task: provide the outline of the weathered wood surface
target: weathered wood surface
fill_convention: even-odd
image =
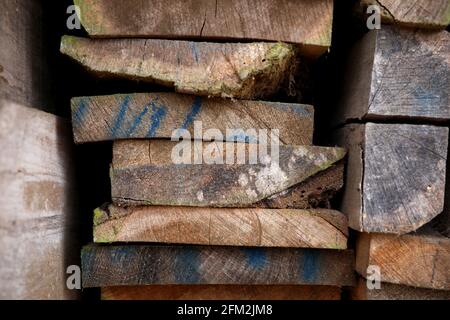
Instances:
[[[348,233],[346,216],[337,211],[324,209],[308,210],[282,209],[244,209],[210,208],[168,207],[151,206],[122,208],[112,205],[100,207],[94,211],[94,242],[100,243],[117,242],[147,242],[185,244],[238,246],[310,248],[339,249],[346,249]]]
[[[314,110],[312,106],[298,104],[213,98],[211,99],[171,93],[142,93],[140,94],[121,94],[117,95],[73,98],[71,103],[72,109],[72,119],[75,142],[79,143],[95,141],[140,138],[171,138],[174,131],[178,129],[187,129],[194,139],[194,121],[200,121],[202,138],[206,130],[213,129],[219,130],[223,135],[224,141],[258,142],[258,129],[279,129],[279,141],[284,144],[305,145],[312,144],[314,121]],[[230,129],[242,129],[240,134],[231,134]]]
[[[450,291],[421,288],[387,283],[382,283],[380,289],[373,290],[369,290],[366,284],[366,280],[360,278],[356,287],[351,290],[350,298],[353,300],[450,300]]]
[[[82,253],[82,280],[84,288],[130,285],[163,284],[237,284],[241,285],[260,284],[285,285],[315,285],[348,286],[354,284],[354,253],[349,250],[332,250],[277,248],[249,248],[206,246],[201,247],[191,246],[162,246],[136,245],[108,246],[90,245],[83,248]]]
[[[95,40],[70,36],[63,36],[60,51],[79,63],[95,74],[102,76],[117,77],[156,83],[174,88],[176,92],[208,96],[232,97],[252,100],[256,98],[267,97],[277,92],[281,85],[290,79],[296,67],[296,50],[292,45],[281,43],[215,43],[148,39],[99,39]]]
[[[357,231],[402,234],[414,231],[441,213],[443,209],[445,188],[446,164],[448,140],[448,128],[423,125],[391,124],[377,124],[369,123],[365,125],[360,124],[348,125],[336,131],[334,136],[339,144],[348,148],[348,174],[346,178],[342,204],[340,210],[349,216],[349,226]]]
[[[102,300],[340,300],[341,296],[341,288],[330,286],[283,285],[149,285],[147,286],[136,286],[106,287],[101,289],[101,296]]]
[[[122,37],[167,38],[218,39],[281,41],[299,44],[303,54],[315,57],[325,52],[331,44],[331,40],[333,13],[333,0],[298,1],[280,0],[265,0],[261,1],[247,0],[216,1],[202,0],[190,0],[186,1],[176,0],[147,0],[143,1],[129,0],[125,3],[119,0],[75,0],[74,3],[79,6],[82,24],[92,37]]]
[[[39,1],[15,0],[13,1],[1,1],[0,8],[0,99],[6,99],[27,106],[32,106],[38,108],[47,110],[51,109],[50,100],[50,86],[48,80],[48,62],[45,55],[45,45],[43,33],[43,4]]]
[[[195,143],[188,141],[181,142],[186,147],[182,152],[182,161],[189,164],[175,164],[172,158],[173,153],[179,154],[176,148],[177,142],[162,140],[123,140],[114,142],[113,161],[111,168],[111,186],[113,203],[121,205],[156,205],[214,207],[248,207],[274,195],[285,198],[285,206],[292,207],[300,192],[289,192],[289,189],[330,168],[345,157],[345,149],[335,148],[304,146],[291,146],[279,145],[278,162],[269,146],[243,143],[215,142],[206,143],[199,141]],[[257,149],[262,152],[253,165],[248,156],[257,154]],[[208,164],[206,155],[215,155],[218,162]],[[238,162],[238,154],[245,154],[245,163]],[[203,156],[203,164],[195,164],[195,160]],[[320,194],[327,186],[321,186],[316,192]],[[203,152],[198,146],[203,143]],[[237,151],[242,146],[243,153]],[[231,158],[231,164],[225,164]],[[286,190],[287,194],[279,194]],[[264,155],[267,146],[268,153]]]
[[[367,33],[353,48],[348,58],[345,76],[345,83],[335,116],[334,123],[343,123],[348,120],[370,120],[382,118],[432,120],[437,121],[450,119],[450,36],[447,31],[433,32],[417,30],[406,30],[384,25],[382,29]]]
[[[450,23],[450,1],[446,0],[417,0],[413,1],[395,0],[361,0],[361,7],[365,9],[370,5],[378,5],[380,8],[382,22],[387,23],[391,23],[403,26],[436,29],[445,29]]]
[[[73,198],[75,193],[73,186],[74,178],[72,174],[70,124],[57,117],[35,109],[27,108],[5,100],[0,100],[0,252],[1,259],[0,268],[0,299],[67,299],[76,297],[76,291],[68,291],[66,285],[66,268],[70,265],[79,263],[75,252],[76,237],[71,234],[74,210]]]
[[[356,269],[362,276],[366,276],[367,266],[374,265],[380,267],[381,281],[384,282],[406,285],[425,288],[445,290],[450,290],[450,239],[437,234],[429,233],[406,234],[401,236],[382,234],[364,234],[359,235],[357,242],[356,259]]]

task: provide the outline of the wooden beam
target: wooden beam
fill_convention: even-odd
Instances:
[[[346,178],[342,204],[340,210],[349,216],[349,226],[357,231],[401,234],[414,231],[435,217],[442,212],[444,202],[446,166],[448,139],[448,128],[424,125],[390,124],[379,124],[369,123],[364,125],[360,124],[348,125],[341,129],[337,130],[333,136],[340,145],[347,147],[349,151],[348,162],[348,174]]]
[[[366,284],[366,280],[360,278],[356,287],[351,290],[350,298],[353,300],[450,300],[450,291],[419,288],[409,286],[386,283],[382,283],[380,289],[369,290]]]
[[[335,124],[344,123],[349,120],[362,120],[366,121],[382,119],[414,119],[440,121],[450,119],[450,101],[449,97],[450,85],[450,59],[448,53],[450,49],[450,34],[446,31],[436,32],[402,29],[383,25],[382,29],[369,32],[355,45],[348,57],[343,90],[334,119]]]
[[[325,52],[331,44],[331,38],[333,14],[333,0],[317,0],[313,1],[303,0],[296,1],[280,0],[246,1],[236,0],[227,1],[191,0],[186,1],[176,0],[146,0],[142,1],[134,0],[129,0],[125,3],[119,0],[75,0],[74,3],[79,6],[82,24],[92,37],[122,37],[167,38],[218,39],[247,40],[281,41],[299,44],[304,55],[317,56]]]
[[[198,95],[242,98],[252,100],[257,98],[268,97],[277,92],[279,88],[284,82],[289,80],[295,69],[296,59],[296,49],[291,45],[280,43],[216,43],[146,39],[100,39],[94,40],[69,36],[63,36],[60,51],[79,63],[98,76],[117,77],[155,83],[174,88],[176,92]]]
[[[105,287],[101,289],[101,296],[102,300],[340,300],[341,296],[341,288],[330,286],[282,285],[149,285],[147,286],[133,286],[111,287]]]
[[[77,297],[77,290],[69,290],[66,286],[66,268],[70,265],[80,265],[77,251],[77,237],[71,235],[74,231],[75,195],[71,144],[70,124],[62,119],[50,114],[0,99],[0,217],[0,279],[1,284],[0,299],[68,299]]]
[[[447,0],[419,0],[413,1],[391,0],[361,0],[361,6],[364,10],[370,5],[378,5],[380,8],[382,22],[387,23],[391,23],[403,26],[433,29],[445,29],[450,23],[450,2]]]
[[[137,138],[171,138],[174,131],[178,129],[187,129],[194,139],[194,121],[201,121],[202,136],[205,130],[213,129],[220,130],[224,137],[224,141],[257,142],[257,129],[279,129],[279,139],[282,144],[307,145],[312,144],[314,120],[314,110],[312,106],[289,103],[220,99],[210,99],[172,93],[143,93],[139,94],[123,94],[104,96],[73,98],[71,102],[72,110],[72,119],[75,142],[79,143],[97,141]],[[242,129],[242,133],[238,135],[227,135],[227,130]],[[253,135],[247,134],[252,128],[256,131]]]
[[[357,244],[356,271],[366,278],[366,271],[368,266],[372,265],[380,267],[381,281],[390,283],[406,285],[425,288],[445,290],[450,290],[450,239],[446,237],[436,234],[410,234],[399,236],[383,234],[359,234]]]
[[[90,245],[83,248],[82,253],[82,280],[84,288],[130,285],[165,284],[230,284],[248,285],[252,284],[293,285],[319,285],[346,286],[354,284],[354,257],[352,251],[305,249],[257,248],[248,248],[205,246],[201,247],[136,245],[130,246],[108,246]]]
[[[1,1],[0,6],[0,57],[0,99],[12,101],[25,106],[31,106],[45,110],[52,110],[54,106],[52,103],[53,99],[50,93],[51,87],[49,80],[49,68],[44,31],[44,12],[43,3],[38,1],[16,0],[14,1]]]
[[[112,205],[99,208],[94,211],[94,242],[100,243],[117,242],[147,242],[185,244],[241,246],[318,248],[331,249],[346,249],[348,233],[346,217],[341,213],[333,210],[319,209],[315,210],[273,209],[234,209],[212,208],[166,207],[151,206],[122,208]]]
[[[155,205],[217,207],[246,207],[283,192],[330,168],[345,157],[345,149],[307,146],[279,146],[279,161],[271,159],[272,149],[263,157],[257,158],[254,165],[249,163],[250,154],[256,154],[256,148],[263,151],[267,146],[251,144],[213,142],[205,144],[202,151],[198,143],[187,141],[181,142],[186,148],[180,161],[187,161],[192,164],[175,164],[172,155],[180,145],[175,142],[160,140],[124,140],[114,142],[113,161],[111,169],[111,186],[113,203],[121,205]],[[292,192],[280,195],[286,198],[285,206],[295,207],[295,198],[302,192]],[[219,164],[194,164],[202,155],[206,161],[205,155],[215,155]],[[245,163],[238,163],[238,149],[242,146],[245,156]],[[224,164],[228,156],[232,155],[234,159],[231,164]],[[326,186],[320,186],[316,194],[322,193]]]

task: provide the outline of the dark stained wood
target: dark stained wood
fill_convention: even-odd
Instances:
[[[433,233],[421,233],[408,234],[399,236],[395,235],[379,234],[368,234],[364,233],[359,235],[356,252],[357,256],[356,261],[356,270],[365,278],[368,265],[374,265],[380,268],[381,281],[391,283],[426,288],[444,290],[450,290],[450,239],[441,235]]]
[[[254,154],[257,147],[264,151],[267,146],[224,142],[204,143],[203,152],[195,143],[187,142],[187,149],[191,150],[190,155],[186,152],[183,156],[190,164],[175,164],[171,157],[177,142],[158,140],[123,140],[114,142],[113,161],[111,169],[111,186],[113,203],[121,205],[154,205],[220,207],[246,207],[287,190],[289,194],[283,195],[292,203],[286,203],[283,207],[292,207],[298,192],[290,193],[288,189],[301,183],[338,163],[345,155],[345,149],[335,148],[304,146],[279,146],[279,162],[271,158],[271,150],[267,150],[268,157],[258,157],[256,164],[250,164],[249,155]],[[194,164],[194,159],[206,154],[222,155],[222,164]],[[245,155],[245,163],[238,163],[236,159],[238,145],[242,145]],[[234,148],[234,160],[234,164],[225,164],[228,155],[233,155],[227,148]],[[321,186],[317,193],[326,188]]]
[[[289,103],[220,99],[211,99],[173,93],[143,93],[139,94],[122,94],[106,96],[72,98],[72,119],[75,143],[98,141],[137,138],[171,138],[174,131],[178,129],[187,129],[194,139],[194,121],[201,121],[202,139],[206,130],[211,129],[220,130],[225,141],[257,142],[257,135],[259,129],[279,129],[280,144],[308,145],[312,143],[314,119],[314,110],[312,106]],[[243,129],[242,133],[238,136],[226,133],[232,129]]]
[[[93,73],[100,76],[117,77],[156,83],[174,88],[176,92],[207,96],[232,97],[252,100],[257,98],[268,97],[277,92],[281,85],[288,82],[295,69],[297,60],[294,46],[282,43],[215,43],[184,41],[148,39],[100,39],[94,40],[69,36],[63,36],[60,51],[82,65]]]
[[[378,5],[380,8],[382,22],[395,24],[410,27],[415,27],[431,29],[445,29],[450,23],[450,2],[447,0],[417,0],[413,1],[395,0],[361,0],[361,8],[366,9],[368,5]]]
[[[387,283],[382,283],[380,289],[374,290],[369,290],[366,284],[366,280],[360,278],[356,287],[351,290],[350,296],[352,300],[450,300],[450,291],[444,290],[439,290],[420,288],[402,285],[399,285]]]
[[[333,122],[340,123],[355,119],[367,121],[382,119],[413,119],[441,121],[450,119],[450,101],[449,97],[450,87],[450,36],[447,31],[433,32],[417,30],[406,30],[384,25],[382,29],[369,32],[357,43],[350,53],[345,73],[345,81],[340,101]]]
[[[229,0],[225,1],[191,0],[186,1],[178,0],[129,0],[125,3],[119,0],[74,0],[75,4],[79,6],[83,25],[91,36],[98,37],[116,37],[173,38],[220,39],[278,41],[298,43],[304,55],[317,56],[325,52],[331,44],[331,38],[333,14],[333,0],[300,0],[296,1],[282,0]]]
[[[136,286],[106,287],[101,289],[101,294],[102,300],[340,300],[341,296],[341,290],[339,287],[327,286],[283,285],[150,285],[146,286]]]
[[[346,249],[348,233],[346,216],[337,211],[324,209],[308,210],[282,209],[240,209],[218,208],[168,207],[150,206],[122,208],[112,205],[100,207],[94,211],[94,242],[98,243],[119,242],[147,242],[181,244],[275,247]]]
[[[0,247],[0,281],[1,285],[0,299],[72,299],[77,297],[78,290],[68,290],[66,286],[66,268],[70,265],[79,265],[78,235],[74,235],[75,227],[75,197],[72,146],[70,128],[70,123],[56,116],[0,99]]]
[[[446,165],[448,138],[448,128],[424,125],[392,124],[379,124],[369,123],[364,125],[360,124],[348,125],[341,129],[337,130],[333,136],[339,144],[348,148],[349,152],[347,173],[341,211],[349,216],[349,226],[358,231],[402,234],[414,231],[431,220],[442,212],[444,202]]]
[[[245,285],[254,284],[291,285],[295,284],[306,285],[316,285],[349,286],[354,284],[354,256],[352,251],[307,249],[251,248],[205,246],[204,247],[135,245],[109,246],[90,245],[83,248],[82,253],[83,288],[131,285],[162,284],[234,284]]]

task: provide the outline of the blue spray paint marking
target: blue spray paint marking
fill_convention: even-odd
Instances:
[[[197,46],[195,42],[189,42],[189,46],[191,47],[192,53],[194,57],[196,62],[198,63],[199,61],[199,56]]]
[[[167,110],[165,106],[161,104],[159,108],[154,101],[151,102],[152,110],[151,121],[149,129],[146,136],[150,138],[155,136],[156,132],[159,127],[161,123],[161,122],[166,115],[167,114]]]
[[[253,136],[245,135],[247,134],[239,133],[241,134],[237,134],[231,135],[226,137],[226,141],[240,142],[251,143],[257,143],[257,139]]]
[[[183,248],[183,250],[177,251],[177,257],[174,264],[173,269],[174,274],[176,282],[182,284],[196,284],[200,282],[201,277],[199,272],[200,262],[200,257],[198,249],[192,248]]]
[[[245,248],[247,249],[243,249],[245,253],[247,261],[250,267],[257,269],[263,269],[266,264],[267,260],[266,253],[264,249],[254,248]]]
[[[305,250],[302,256],[303,260],[302,266],[302,270],[300,270],[300,274],[302,275],[303,280],[307,282],[308,283],[314,283],[316,279],[317,273],[319,266],[318,262],[319,258],[319,252],[316,250]]]
[[[201,109],[202,101],[201,97],[196,97],[194,101],[190,111],[189,112],[186,116],[185,120],[182,126],[182,129],[188,129],[188,128],[193,122],[196,116],[197,116]]]
[[[74,121],[76,125],[80,125],[83,122],[84,118],[87,108],[87,104],[84,98],[81,98],[78,107],[73,115],[73,121]]]
[[[113,126],[111,130],[111,134],[112,138],[115,138],[119,130],[122,130],[121,127],[125,117],[129,104],[130,100],[130,96],[125,96],[122,103],[120,107],[119,113],[118,113]]]
[[[130,137],[141,122],[143,117],[146,115],[149,109],[148,106],[145,106],[144,110],[135,118],[133,123],[131,127],[128,130],[126,134],[126,137]]]

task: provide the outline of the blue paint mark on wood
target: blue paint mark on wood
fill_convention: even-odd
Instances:
[[[306,283],[314,283],[316,279],[319,267],[319,263],[320,253],[316,250],[310,249],[312,250],[305,250],[302,256],[303,260],[303,263],[299,265],[303,268],[299,271]]]
[[[232,135],[226,137],[226,141],[240,142],[251,143],[257,143],[258,141],[259,140],[255,137],[250,135],[247,135],[243,133],[241,133]]]
[[[267,260],[266,251],[259,248],[245,248],[243,250],[246,256],[247,262],[250,267],[257,269],[263,269],[266,264]]]
[[[121,105],[118,113],[114,122],[114,124],[111,130],[111,134],[112,138],[116,137],[119,130],[123,130],[122,128],[122,124],[125,118],[126,113],[129,105],[130,100],[130,96],[126,95],[128,96],[125,96]]]
[[[182,250],[176,250],[177,256],[173,268],[173,272],[175,276],[176,283],[187,284],[195,284],[201,282],[201,276],[199,272],[200,268],[200,259],[199,250],[195,248],[189,248],[187,247]]]
[[[146,137],[150,138],[155,136],[156,132],[167,113],[167,108],[163,105],[157,106],[155,101],[153,101],[149,104],[151,104],[152,108],[151,122]]]
[[[73,115],[73,118],[74,124],[79,125],[84,121],[84,117],[86,113],[88,105],[84,98],[81,98],[79,101],[78,107]]]
[[[201,97],[196,97],[190,110],[186,116],[185,120],[182,126],[182,129],[188,129],[188,128],[193,122],[196,117],[200,111],[201,109],[202,101]]]
[[[189,45],[192,51],[192,53],[194,57],[196,62],[199,63],[199,55],[197,46],[195,42],[189,42]]]
[[[131,137],[131,136],[136,129],[140,124],[142,121],[143,117],[147,114],[149,109],[147,104],[147,106],[145,106],[143,110],[134,120],[132,125],[128,130],[126,134],[126,137]]]

